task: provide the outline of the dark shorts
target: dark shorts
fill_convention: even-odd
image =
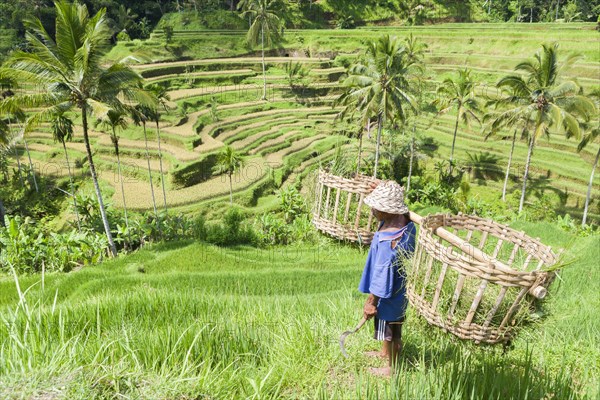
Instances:
[[[381,320],[374,316],[374,339],[384,341],[400,341],[402,334],[402,325],[404,322],[404,318],[397,321],[387,321]]]

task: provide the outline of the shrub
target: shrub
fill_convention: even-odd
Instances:
[[[288,242],[291,238],[291,227],[280,217],[268,213],[264,213],[255,220],[255,226],[257,233],[257,239],[260,244],[265,245],[288,244]]]
[[[245,225],[244,223],[244,216],[237,208],[230,208],[225,214],[222,222],[205,226],[204,231],[206,235],[205,237],[200,237],[200,239],[213,244],[224,246],[224,245],[247,244],[253,244],[257,242],[256,235],[251,226]]]
[[[119,42],[130,42],[131,40],[130,36],[128,34],[125,30],[123,30],[119,32],[116,37],[118,43]]]
[[[298,191],[294,186],[289,186],[279,191],[278,195],[280,199],[280,202],[283,213],[284,219],[287,223],[291,223],[298,217],[302,215],[307,213],[307,206],[306,202],[304,198]]]
[[[356,27],[355,19],[351,16],[340,16],[336,21],[336,28],[341,29],[352,29]]]
[[[186,187],[191,186],[204,181],[212,177],[212,171],[217,161],[217,154],[209,154],[197,161],[188,164],[173,171],[171,175],[172,183],[176,188]]]
[[[98,262],[106,252],[107,245],[103,236],[85,231],[81,233],[74,231],[62,234],[46,231],[43,224],[35,223],[33,219],[17,217],[11,218],[7,217],[7,228],[0,228],[0,270],[8,271],[12,267],[18,273],[29,273],[40,272],[43,268],[47,271],[69,271],[75,267]]]

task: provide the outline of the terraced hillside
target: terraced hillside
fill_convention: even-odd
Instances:
[[[253,54],[240,54],[236,57],[225,58],[234,43],[243,39],[244,32],[199,31],[175,32],[173,42],[185,48],[184,56],[193,58],[187,61],[166,62],[171,55],[164,50],[162,34],[159,30],[146,42],[121,44],[113,51],[113,56],[140,47],[154,51],[154,62],[134,66],[149,82],[164,85],[169,92],[168,113],[164,113],[160,126],[163,164],[166,170],[167,200],[170,206],[193,211],[204,201],[224,198],[228,191],[225,178],[212,174],[216,153],[225,145],[230,145],[247,156],[247,165],[234,179],[235,201],[249,207],[255,206],[262,187],[275,175],[278,186],[297,182],[309,166],[313,168],[333,157],[336,146],[344,146],[344,153],[351,155],[357,151],[357,142],[346,135],[350,127],[336,121],[333,100],[340,92],[340,79],[347,65],[364,46],[364,42],[385,33],[405,36],[411,33],[428,45],[426,56],[430,96],[435,92],[435,86],[457,69],[467,65],[482,84],[481,92],[489,90],[500,77],[509,73],[518,62],[533,55],[544,42],[558,41],[565,53],[575,49],[584,57],[565,73],[577,80],[586,91],[600,86],[600,37],[591,24],[488,24],[466,25],[454,24],[416,28],[368,28],[353,30],[287,30],[281,47],[270,51],[267,60],[268,100],[262,102],[262,79],[260,58]],[[537,193],[555,193],[564,211],[577,215],[585,197],[586,186],[598,145],[593,143],[580,153],[576,152],[577,140],[553,136],[546,140],[541,140],[534,153],[532,181]],[[124,185],[128,207],[140,210],[151,207],[149,179],[145,157],[146,146],[142,127],[131,125],[119,134],[126,179]],[[486,153],[493,161],[493,168],[504,169],[511,142],[497,139],[483,140],[480,127],[475,125],[470,128],[459,127],[456,157],[467,164],[471,156]],[[41,173],[65,176],[63,151],[52,139],[49,129],[42,128],[27,137],[34,164]],[[103,182],[112,195],[112,202],[120,207],[122,198],[115,168],[112,145],[108,134],[96,128],[91,134]],[[419,123],[419,132],[434,139],[439,148],[435,158],[426,161],[426,167],[432,169],[436,160],[449,158],[455,115],[434,116]],[[155,183],[159,182],[159,155],[155,126],[148,123],[150,165]],[[516,149],[510,190],[520,189],[522,168],[526,155],[526,144],[518,143]],[[474,180],[472,184],[475,193],[484,198],[494,196],[501,190],[502,180]],[[75,140],[67,145],[70,159],[76,162],[76,173],[81,174],[85,165],[81,134],[77,132]],[[309,73],[301,80],[291,83],[284,67],[289,60],[302,64]],[[597,189],[600,184],[600,174],[596,174],[592,218],[600,219],[600,209]],[[215,43],[212,48],[199,50],[195,43]],[[196,54],[206,55],[211,58],[195,59]],[[367,149],[373,143],[367,140]]]

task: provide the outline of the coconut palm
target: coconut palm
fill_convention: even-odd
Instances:
[[[591,143],[595,143],[600,144],[600,125],[595,126],[591,123],[587,123],[583,126],[586,128],[586,132],[578,146],[578,152],[580,152]],[[600,157],[600,147],[594,161],[591,172],[587,190],[586,199],[582,221],[582,226],[586,225],[589,205],[591,198],[591,191],[593,184],[595,169],[597,168]],[[596,106],[600,105],[600,88],[595,88],[589,95],[594,99]]]
[[[500,90],[496,96],[492,95],[485,108],[493,106],[494,110],[488,111],[483,118],[483,122],[489,122],[488,126],[484,127],[484,131],[486,131],[485,140],[487,140],[492,136],[500,134],[502,139],[508,138],[499,132],[506,127],[513,129],[513,134],[511,140],[511,149],[509,153],[509,157],[506,169],[502,193],[502,201],[506,201],[506,195],[508,183],[517,136],[518,131],[521,130],[520,139],[526,139],[528,132],[528,127],[531,123],[530,119],[531,115],[521,114],[519,118],[514,118],[508,126],[503,125],[502,112],[508,109],[514,108],[516,102],[520,102],[521,105],[527,105],[528,99],[517,96],[514,92],[506,90]]]
[[[260,40],[262,56],[263,86],[263,93],[262,100],[267,100],[266,77],[265,54],[265,45],[270,46],[275,42],[279,41],[280,37],[280,26],[281,22],[280,18],[276,13],[276,9],[281,6],[280,0],[246,0],[239,3],[238,7],[242,12],[241,16],[244,18],[249,18],[252,22],[247,34],[247,40],[249,44],[255,46]]]
[[[232,175],[244,166],[245,162],[244,158],[234,149],[230,146],[225,146],[222,150],[218,155],[217,163],[215,166],[215,171],[220,174],[225,173],[228,175],[230,185],[230,204],[233,204],[232,191]]]
[[[159,85],[152,85],[148,87],[149,92],[157,99],[157,107],[151,110],[151,116],[156,125],[156,129],[158,145],[159,164],[161,181],[165,213],[169,212],[168,211],[163,166],[160,131],[160,110],[161,108],[168,112],[167,103],[170,99],[170,98],[165,88]]]
[[[427,48],[426,44],[416,39],[411,32],[406,41],[407,60],[414,62],[415,68],[417,72],[415,76],[416,85],[414,87],[416,92],[417,106],[415,109],[411,134],[409,170],[406,182],[406,192],[410,191],[413,166],[415,156],[417,120],[422,111],[423,105],[423,96],[425,79],[426,67],[424,60],[424,53]]]
[[[593,184],[594,174],[599,162],[600,158],[600,147],[596,154],[595,159],[593,163],[589,181],[587,191],[586,198],[582,220],[582,226],[586,226],[588,210],[591,197],[591,192]],[[578,146],[578,152],[582,151],[589,144],[594,142],[600,144],[600,126],[596,125],[598,126],[593,127],[589,127]]]
[[[374,176],[376,176],[378,168],[382,128],[387,121],[404,122],[407,115],[407,109],[416,110],[415,101],[412,94],[411,74],[415,65],[414,59],[408,57],[407,49],[398,38],[385,35],[374,42],[369,42],[363,58],[348,71],[348,75],[343,84],[345,91],[334,103],[344,106],[340,114],[342,116],[358,111],[360,118],[361,126],[367,126],[367,121],[374,117],[377,121],[377,132]]]
[[[71,141],[73,137],[74,127],[73,121],[62,112],[59,111],[51,117],[51,127],[54,140],[60,142],[63,148],[69,177],[71,193],[70,194],[73,199],[73,204],[76,215],[78,231],[81,231],[81,226],[80,219],[75,191],[73,178],[68,155],[66,144],[67,141]]]
[[[152,111],[149,107],[144,106],[140,104],[131,109],[131,117],[133,121],[137,126],[142,125],[144,134],[145,146],[145,152],[146,156],[150,187],[153,206],[153,210],[157,221],[157,225],[159,224],[158,219],[158,215],[153,184],[152,172],[151,171],[150,158],[147,133],[146,124]]]
[[[6,125],[4,121],[0,120],[0,151],[4,151],[3,147],[1,146],[6,146],[8,143],[8,130]],[[4,210],[4,203],[2,203],[2,199],[0,199],[0,227],[5,227],[4,218],[6,214]],[[7,178],[5,175],[5,179]]]
[[[7,117],[6,129],[9,134],[12,133],[12,126],[15,122],[19,127],[16,134],[13,136],[14,148],[18,163],[19,177],[21,181],[22,187],[24,187],[21,175],[21,165],[16,146],[17,140],[22,140],[25,147],[25,151],[27,155],[29,164],[28,175],[37,193],[39,189],[31,156],[23,128],[23,121],[25,120],[26,116],[21,107],[10,99],[15,93],[11,90],[17,87],[17,84],[15,80],[9,77],[0,77],[0,87],[6,89],[2,94],[2,98],[6,100],[5,102],[7,106],[3,108]]]
[[[480,111],[479,104],[476,97],[475,90],[478,84],[471,78],[471,71],[467,69],[458,70],[458,76],[455,78],[446,78],[438,89],[437,92],[440,97],[435,103],[440,104],[441,108],[440,113],[445,113],[456,107],[457,113],[449,162],[451,172],[453,167],[454,153],[458,127],[461,120],[467,125],[470,125],[471,120],[481,122],[477,115]]]
[[[17,171],[21,187],[24,191],[25,186],[22,175],[22,166],[19,153],[16,144],[18,137],[12,132],[12,121],[16,119],[24,119],[25,116],[20,107],[13,103],[4,104],[4,101],[2,104],[3,111],[6,116],[6,121],[0,119],[0,144],[3,144],[8,147],[12,147],[14,151],[16,162],[17,160]]]
[[[118,110],[112,109],[107,112],[105,116],[101,117],[97,122],[110,130],[110,138],[115,150],[115,152],[117,159],[117,164],[119,180],[121,188],[126,227],[129,229],[127,208],[125,196],[124,183],[121,166],[119,146],[119,137],[116,132],[117,128],[122,129],[126,129],[128,124],[127,125],[126,112],[123,110]]]
[[[151,99],[140,88],[142,77],[121,62],[106,67],[102,57],[109,51],[111,35],[103,9],[91,17],[85,5],[60,0],[55,2],[56,15],[55,39],[49,34],[39,19],[33,19],[26,22],[26,37],[29,47],[29,52],[17,50],[13,52],[0,72],[0,76],[10,77],[18,82],[25,81],[44,89],[41,93],[24,93],[3,100],[1,108],[12,102],[40,110],[29,115],[25,125],[26,131],[46,120],[59,110],[79,109],[84,141],[88,162],[111,254],[116,255],[116,248],[111,232],[98,180],[88,133],[88,118],[90,114],[98,117],[105,114],[121,98],[125,100],[151,103]]]
[[[597,111],[595,104],[588,98],[580,94],[580,87],[573,81],[561,81],[560,76],[565,67],[570,66],[579,57],[570,55],[562,64],[558,60],[558,43],[553,45],[543,45],[541,50],[537,52],[533,58],[522,62],[515,67],[515,71],[524,73],[510,75],[502,78],[496,85],[500,88],[506,88],[514,94],[511,99],[511,108],[500,114],[496,119],[497,126],[513,126],[516,122],[525,119],[532,122],[527,128],[528,132],[529,144],[523,179],[523,184],[518,212],[522,212],[527,186],[527,181],[533,150],[537,140],[543,135],[550,135],[551,131],[562,132],[569,136],[581,137],[580,121],[589,120]]]

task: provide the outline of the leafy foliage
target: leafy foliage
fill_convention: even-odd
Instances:
[[[106,243],[104,237],[90,232],[79,233],[75,230],[61,234],[48,231],[44,224],[37,224],[29,217],[22,218],[17,216],[13,218],[7,218],[7,228],[0,228],[0,271],[9,272],[12,267],[18,273],[29,273],[40,272],[43,268],[47,271],[69,271],[75,267],[98,262],[106,255]]]

